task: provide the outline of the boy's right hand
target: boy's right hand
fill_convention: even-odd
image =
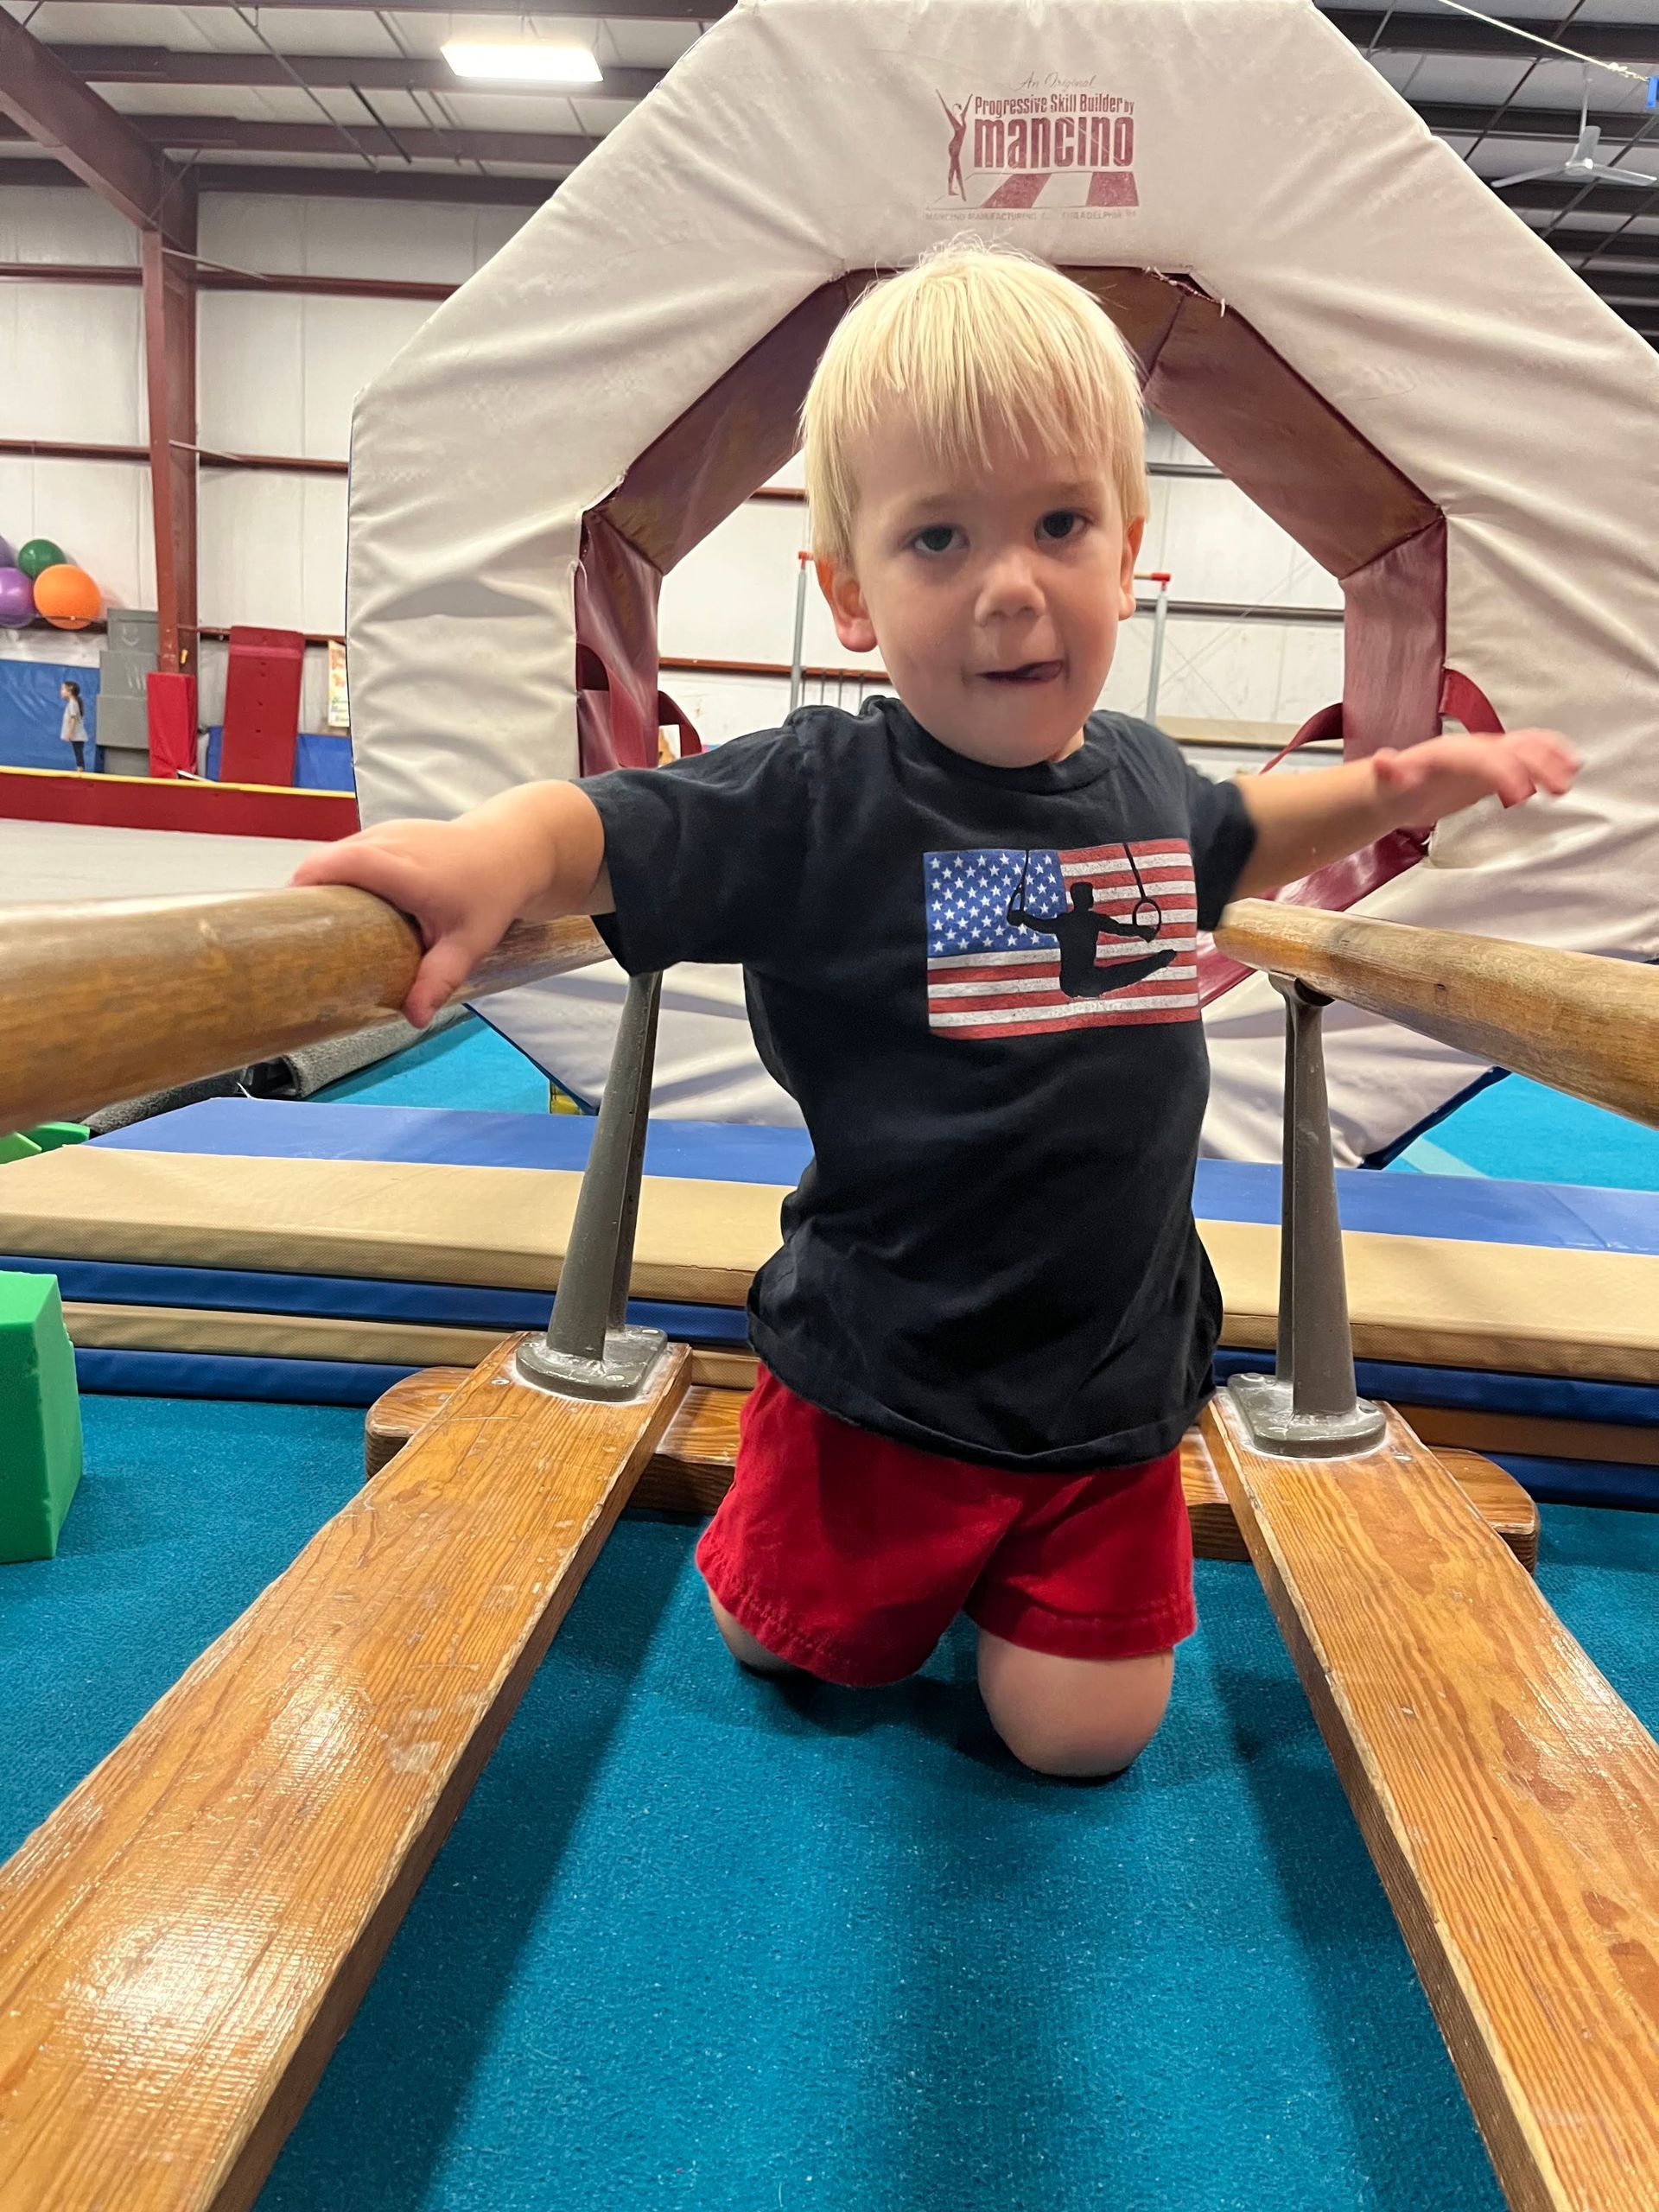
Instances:
[[[417,1028],[424,1028],[540,888],[540,873],[501,825],[465,817],[448,822],[416,819],[391,821],[308,854],[290,880],[294,886],[348,885],[374,893],[416,921],[427,948],[404,1007],[405,1017]]]

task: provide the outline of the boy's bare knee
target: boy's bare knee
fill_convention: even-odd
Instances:
[[[1128,1766],[1155,1733],[1167,1705],[1173,1677],[1173,1652],[1165,1651],[1121,1661],[1084,1661],[1032,1651],[982,1630],[979,1637],[979,1680],[982,1694],[996,1732],[1015,1758],[1036,1772],[1071,1779],[1107,1777]]]
[[[745,1666],[760,1672],[779,1673],[795,1671],[791,1663],[772,1653],[742,1626],[710,1591],[709,1595],[711,1610],[721,1635],[734,1656]]]

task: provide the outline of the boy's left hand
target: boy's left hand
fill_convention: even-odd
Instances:
[[[1426,826],[1496,794],[1508,808],[1541,791],[1559,796],[1570,787],[1581,765],[1579,754],[1560,734],[1545,729],[1525,729],[1498,736],[1449,735],[1428,740],[1402,752],[1385,748],[1370,756],[1378,797],[1399,825]]]

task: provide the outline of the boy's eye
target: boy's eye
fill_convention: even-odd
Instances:
[[[957,535],[957,526],[941,523],[929,525],[918,531],[912,541],[917,550],[930,555],[941,555],[950,550]]]
[[[1073,510],[1057,510],[1042,516],[1038,527],[1039,536],[1051,542],[1062,542],[1080,533],[1085,525],[1085,518],[1079,512]]]

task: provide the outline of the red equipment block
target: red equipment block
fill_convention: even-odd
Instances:
[[[154,778],[175,778],[181,772],[194,774],[197,764],[197,683],[194,675],[165,671],[151,671],[146,676],[149,773]]]
[[[219,772],[220,782],[289,787],[294,786],[304,646],[302,633],[239,626],[231,629]]]

